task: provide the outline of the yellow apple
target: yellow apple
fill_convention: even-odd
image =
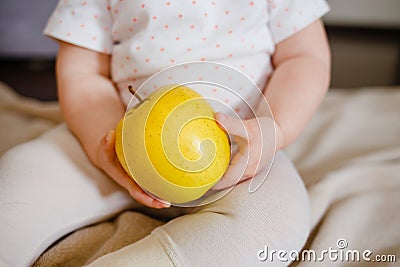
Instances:
[[[214,119],[214,111],[206,99],[195,91],[185,86],[168,85],[160,88],[139,104],[127,112],[116,128],[116,136],[115,149],[118,158],[127,173],[145,190],[163,200],[173,203],[183,203],[195,200],[204,195],[223,175],[229,165],[230,157],[230,146],[228,136],[219,126]]]

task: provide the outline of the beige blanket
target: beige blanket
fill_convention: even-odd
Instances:
[[[312,233],[304,249],[295,265],[307,266],[319,263],[317,257],[324,258],[324,265],[352,265],[357,253],[360,257],[360,262],[384,260],[393,260],[393,254],[400,262],[400,88],[361,88],[343,90],[333,89],[329,92],[320,109],[297,142],[287,149],[287,153],[294,161],[308,188],[312,207]],[[127,211],[112,220],[87,227],[70,234],[51,247],[40,257],[34,266],[80,266],[108,253],[142,238],[164,222],[149,217],[138,212]],[[58,103],[43,103],[17,95],[4,84],[0,84],[0,154],[17,144],[34,138],[62,121]],[[129,225],[143,225],[133,230]],[[334,252],[323,254],[323,250]],[[396,264],[385,262],[387,266]]]

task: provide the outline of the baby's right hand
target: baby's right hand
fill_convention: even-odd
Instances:
[[[150,207],[159,209],[169,207],[169,205],[163,203],[152,197],[142,190],[130,176],[128,175],[120,164],[115,152],[114,148],[115,140],[115,131],[111,130],[101,139],[99,147],[97,153],[97,165],[114,180],[120,185],[125,188],[134,199],[142,204]]]

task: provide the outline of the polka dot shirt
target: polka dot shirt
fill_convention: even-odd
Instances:
[[[147,78],[160,70],[175,64],[193,61],[211,61],[223,63],[243,72],[262,89],[272,71],[270,57],[274,52],[275,45],[307,26],[327,12],[330,8],[324,0],[204,0],[198,1],[180,0],[176,1],[90,0],[61,0],[50,18],[44,32],[48,36],[98,52],[112,55],[112,79],[120,90],[123,99],[127,102],[130,97],[127,93],[127,84],[133,84],[137,87]],[[219,97],[226,102],[230,101],[221,91]],[[250,97],[252,92],[248,92],[245,97]]]

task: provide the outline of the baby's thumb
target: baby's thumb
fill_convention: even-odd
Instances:
[[[244,123],[241,119],[232,117],[232,116],[227,115],[220,112],[217,112],[214,117],[216,121],[228,134],[245,138],[247,138],[247,132]]]

